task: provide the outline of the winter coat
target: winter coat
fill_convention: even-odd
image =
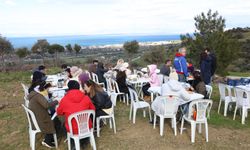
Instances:
[[[160,73],[166,76],[169,76],[171,69],[170,71],[170,66],[166,66],[165,64],[161,67],[160,72]]]
[[[158,86],[160,86],[160,82],[156,72],[157,66],[153,64],[154,65],[148,65],[149,71],[150,82],[149,82],[151,87]]]
[[[199,81],[199,82],[194,81],[193,83],[195,84],[192,85],[195,91],[200,94],[204,95],[204,97],[205,97],[207,93],[206,88],[206,86],[204,82],[203,81]]]
[[[166,83],[163,84],[161,90],[161,96],[165,96],[170,94],[171,96],[171,94],[177,96],[181,99],[186,101],[190,100],[191,96],[190,95],[182,85],[181,83],[175,80],[171,80],[173,79],[170,80]]]
[[[105,82],[104,73],[105,73],[109,70],[108,69],[104,69],[104,67],[103,66],[98,64],[96,71],[96,73],[98,77],[99,83],[104,83]]]
[[[188,77],[188,71],[186,59],[182,54],[178,53],[177,53],[174,60],[174,66],[176,70],[177,73],[180,74],[184,74],[185,77]]]
[[[211,82],[212,72],[212,58],[209,56],[208,55],[205,59],[201,60],[200,66],[201,74],[202,78],[206,85],[210,83]]]
[[[96,92],[95,96],[91,98],[92,101],[95,106],[96,110],[96,111],[106,109],[108,109],[112,107],[112,103],[110,99],[110,98],[107,93],[103,91],[104,92]]]
[[[67,92],[67,93],[62,99],[59,104],[59,106],[56,111],[58,115],[62,115],[65,116],[65,126],[68,133],[69,131],[68,118],[71,114],[82,111],[87,110],[95,110],[95,106],[94,105],[91,101],[89,97],[79,90],[71,90]],[[78,130],[76,121],[74,120],[72,120],[72,124],[73,132],[74,134],[78,134]],[[89,123],[89,127],[91,130],[92,126],[92,122],[90,119]]]
[[[129,93],[128,87],[126,81],[126,75],[125,71],[118,71],[117,76],[116,74],[116,79],[120,92],[127,93]]]
[[[29,104],[29,108],[34,114],[38,123],[39,128],[41,129],[42,133],[48,134],[52,134],[56,132],[55,131],[53,120],[52,122],[50,115],[48,113],[48,108],[53,107],[58,104],[58,101],[54,101],[49,103],[44,96],[39,93],[35,91],[31,91],[29,95],[28,94]]]
[[[215,54],[213,53],[211,53],[210,56],[212,60],[211,65],[211,75],[213,76],[215,73],[217,66],[217,59]]]

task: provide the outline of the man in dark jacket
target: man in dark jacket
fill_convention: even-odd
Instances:
[[[162,74],[165,76],[169,76],[170,73],[171,61],[172,60],[168,59],[164,62],[166,63],[161,67],[160,72]]]
[[[186,55],[186,48],[180,48],[176,54],[174,61],[174,66],[178,75],[178,80],[181,82],[186,82],[186,78],[189,76],[188,73],[187,62],[185,57]]]
[[[206,53],[204,52],[202,53],[201,54],[200,66],[201,74],[202,78],[206,85],[209,85],[211,82],[212,72],[211,74],[212,70],[211,72],[212,68],[212,58]]]
[[[212,78],[214,75],[216,71],[217,65],[217,59],[215,53],[212,53],[210,50],[210,48],[205,48],[204,50],[206,54],[207,52],[208,57],[209,55],[211,59],[211,79],[210,79],[212,83]]]

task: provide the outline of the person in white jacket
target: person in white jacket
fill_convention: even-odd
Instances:
[[[184,87],[183,87],[182,83],[179,82],[175,80],[169,80],[168,82],[163,84],[161,90],[161,96],[168,96],[172,95],[173,96],[177,96],[180,100],[189,101],[191,98],[191,93],[190,95]],[[161,100],[156,98],[154,102],[153,100],[152,106],[152,110],[156,112],[161,114],[162,113],[164,113],[164,101]]]

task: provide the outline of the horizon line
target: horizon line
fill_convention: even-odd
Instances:
[[[62,34],[60,35],[56,34],[52,35],[53,34],[41,35],[12,35],[6,36],[2,34],[0,34],[0,36],[8,38],[24,38],[41,37],[58,37],[65,36],[69,37],[74,36],[155,36],[172,35],[178,35],[187,34],[185,33],[173,33],[169,34],[165,33],[151,33],[153,34],[149,33],[117,33],[113,34]]]

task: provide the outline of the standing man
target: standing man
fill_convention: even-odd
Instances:
[[[212,77],[215,73],[217,66],[217,59],[215,53],[211,53],[210,48],[205,48],[204,50],[206,54],[207,52],[207,55],[211,57],[211,80],[212,82]]]
[[[165,76],[169,76],[171,70],[170,66],[171,68],[171,61],[172,60],[168,59],[164,62],[166,63],[161,67],[160,72],[162,74]]]
[[[186,78],[188,77],[188,73],[187,62],[185,56],[186,58],[186,48],[182,47],[184,48],[180,48],[176,54],[174,61],[174,66],[178,75],[178,81],[181,82],[186,82]]]

